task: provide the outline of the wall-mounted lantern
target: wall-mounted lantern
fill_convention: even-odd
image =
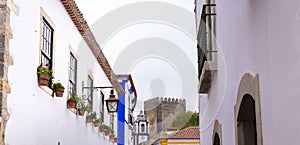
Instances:
[[[114,94],[114,90],[111,90],[110,94],[109,99],[105,100],[106,102],[107,107],[107,111],[110,113],[113,113],[118,112],[119,101],[115,96]]]

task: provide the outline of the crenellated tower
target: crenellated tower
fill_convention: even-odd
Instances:
[[[149,125],[149,132],[150,138],[171,127],[172,122],[176,115],[181,112],[185,112],[186,110],[186,100],[184,99],[173,98],[161,97],[157,97],[145,101],[144,103],[144,107],[145,113],[148,117]]]

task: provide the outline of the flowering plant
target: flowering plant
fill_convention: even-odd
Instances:
[[[43,74],[48,74],[52,80],[53,77],[53,71],[48,68],[50,65],[49,64],[45,64],[43,67],[42,63],[37,69],[37,73],[38,75]]]

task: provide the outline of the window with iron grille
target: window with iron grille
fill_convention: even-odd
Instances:
[[[213,61],[213,53],[217,53],[216,48],[215,40],[216,34],[216,4],[212,4],[209,0],[209,3],[203,5],[201,18],[199,26],[199,31],[197,36],[198,46],[197,44],[198,54],[198,78],[199,80],[202,72],[202,70],[203,66],[205,61]]]
[[[46,20],[47,19],[43,18],[42,23],[42,36],[41,34],[42,39],[41,56],[41,64],[46,65],[44,64],[49,64],[49,69],[52,69],[53,55],[53,38],[54,30],[51,26]],[[51,86],[52,81],[49,81],[49,85],[47,86]]]
[[[76,88],[77,82],[76,84],[77,72],[77,60],[71,52],[70,55],[70,64],[69,68],[70,66],[69,71],[70,69],[69,75],[70,73],[69,80],[69,94],[76,94]]]
[[[87,89],[88,93],[87,91],[88,98],[87,101],[88,99],[88,105],[93,106],[93,79],[89,76],[88,75],[87,86],[87,87],[91,89]]]
[[[115,118],[114,114],[110,114],[110,125],[111,129],[114,129],[114,116]]]
[[[104,120],[104,95],[101,91],[100,93],[100,107],[98,108],[101,110],[99,110],[102,123]]]

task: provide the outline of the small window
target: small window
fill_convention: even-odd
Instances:
[[[70,55],[70,64],[69,68],[70,66],[69,71],[70,71],[69,74],[70,74],[69,79],[69,94],[76,94],[76,88],[77,82],[76,84],[77,72],[77,60],[71,52]]]
[[[145,124],[141,124],[141,132],[144,133],[145,133]]]
[[[100,105],[99,109],[100,115],[102,122],[104,121],[104,95],[101,91],[100,93],[100,104],[98,105]]]
[[[114,114],[110,114],[110,125],[111,129],[114,129],[114,116],[115,118]]]
[[[53,61],[53,37],[54,31],[52,27],[50,25],[46,20],[44,17],[42,20],[42,25],[41,44],[42,42],[41,49],[41,64],[46,65],[44,64],[49,64],[49,69],[52,69]],[[49,81],[49,85],[47,86],[51,86],[52,81]]]
[[[87,86],[87,87],[91,89],[87,89],[88,93],[87,91],[88,99],[88,105],[93,106],[93,79],[89,76],[88,75]]]

